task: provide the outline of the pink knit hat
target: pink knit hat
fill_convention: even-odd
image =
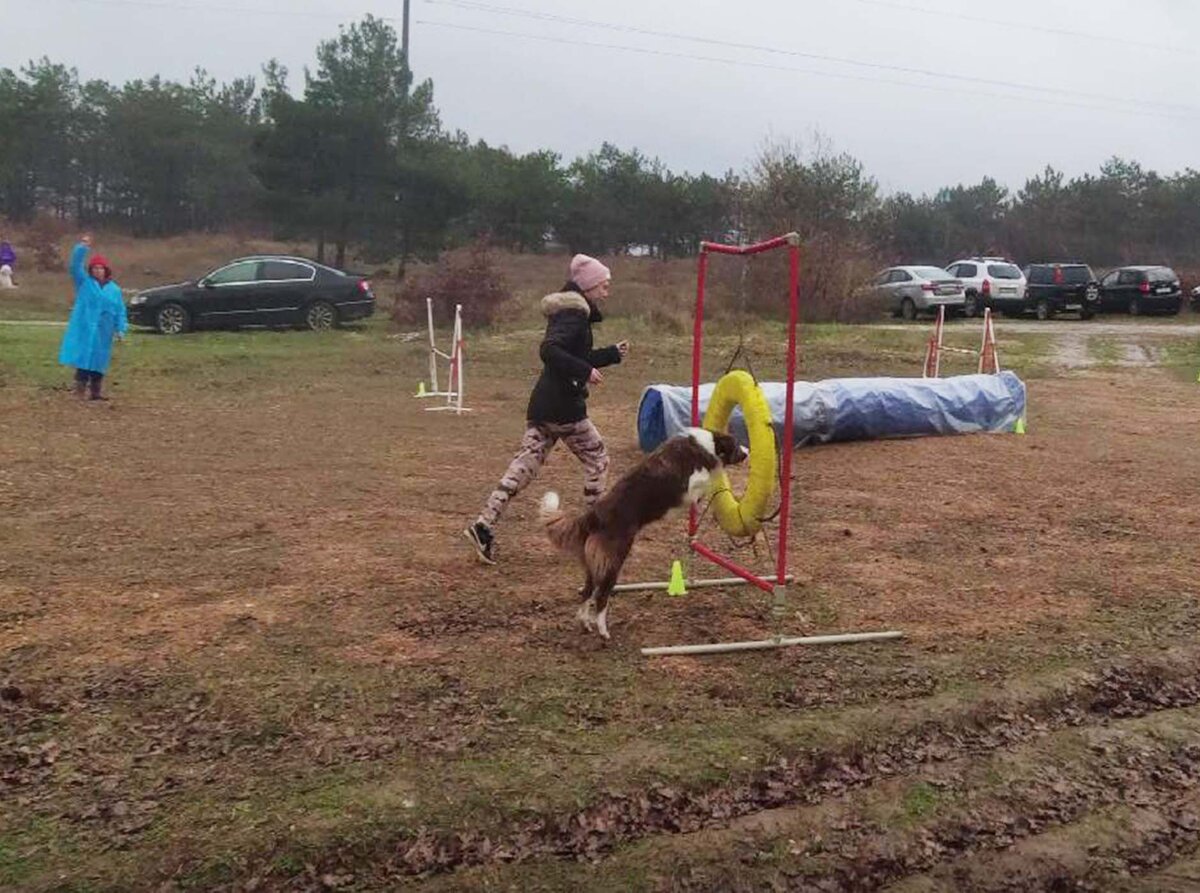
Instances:
[[[577,254],[572,259],[570,265],[570,281],[574,282],[580,289],[586,292],[611,278],[610,269],[594,258],[583,254]]]

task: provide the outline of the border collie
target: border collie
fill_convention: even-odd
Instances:
[[[582,591],[583,602],[576,616],[583,628],[608,640],[607,616],[608,600],[640,529],[664,517],[672,509],[694,506],[707,492],[711,473],[720,466],[741,463],[748,454],[731,435],[690,427],[682,433],[671,438],[616,483],[587,512],[571,517],[559,510],[559,495],[552,491],[544,494],[539,511],[550,540],[559,548],[577,557],[587,574]]]

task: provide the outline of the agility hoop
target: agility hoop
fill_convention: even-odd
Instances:
[[[445,397],[445,405],[426,407],[426,411],[452,411],[458,414],[471,411],[463,405],[464,398],[465,356],[462,326],[461,304],[455,305],[455,312],[451,346],[449,354],[436,347],[433,319],[432,300],[427,298],[427,317],[429,344],[429,366],[432,391],[424,391],[416,395],[419,398]],[[449,379],[447,390],[440,390],[438,382],[438,368],[439,358],[448,362]]]
[[[789,260],[789,302],[787,354],[782,453],[779,465],[779,523],[773,572],[758,573],[703,543],[699,537],[699,513],[694,506],[690,509],[687,525],[690,552],[735,576],[712,579],[688,579],[684,585],[698,588],[731,585],[751,585],[773,596],[772,612],[778,624],[786,613],[788,584],[794,580],[788,569],[787,551],[790,521],[792,441],[799,305],[800,239],[797,233],[788,234],[742,247],[704,241],[700,244],[693,332],[691,426],[701,425],[699,394],[703,353],[704,307],[710,254],[721,254],[747,257],[778,249],[787,249]],[[854,633],[807,637],[786,637],[777,631],[773,638],[756,641],[641,648],[642,655],[709,654],[772,649],[807,645],[899,639],[903,634],[898,631]],[[761,432],[756,442],[750,417],[756,414],[753,395],[763,396],[750,375],[742,373],[753,386],[750,390],[739,376],[732,378],[718,412],[711,407],[718,402],[714,393],[705,421],[728,423],[721,416],[732,412],[734,402],[741,403],[751,434],[751,474],[767,466],[761,461],[754,463],[754,447],[764,450]],[[760,498],[764,489],[769,499],[774,483],[749,487],[738,512],[738,501],[727,491],[728,508],[713,510],[734,512],[726,521],[745,523],[749,496]],[[666,582],[619,584],[614,591],[666,589]],[[761,526],[761,510],[753,510],[753,522]],[[768,430],[769,435],[774,455],[774,431]],[[769,428],[769,409],[765,417]]]
[[[750,441],[750,468],[748,485],[741,499],[735,498],[725,469],[714,472],[710,481],[710,507],[721,529],[733,537],[754,537],[761,529],[768,505],[775,492],[776,447],[769,406],[761,388],[750,374],[742,369],[727,372],[715,385],[702,425],[709,430],[727,433],[734,408],[741,407]]]

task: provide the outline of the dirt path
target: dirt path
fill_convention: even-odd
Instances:
[[[1161,361],[1161,347],[1155,343],[1167,339],[1200,337],[1200,324],[1161,320],[1105,322],[1064,319],[1041,322],[1029,320],[1001,320],[996,323],[997,338],[1002,341],[1006,333],[1051,335],[1055,337],[1054,363],[1068,369],[1080,369],[1098,366],[1141,368],[1153,366]],[[946,333],[977,332],[981,326],[979,320],[955,320],[947,324]],[[1116,344],[1116,355],[1101,359],[1088,349],[1093,339]],[[871,327],[891,331],[911,330],[913,325],[889,324]]]

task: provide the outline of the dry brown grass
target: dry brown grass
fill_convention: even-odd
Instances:
[[[355,331],[206,333],[179,339],[139,336],[116,361],[112,409],[78,406],[64,393],[14,375],[0,393],[0,687],[8,689],[0,752],[13,783],[0,802],[0,887],[62,890],[64,872],[79,889],[157,889],[173,876],[182,889],[230,889],[267,875],[270,888],[318,886],[303,867],[347,846],[358,853],[359,889],[392,889],[384,867],[397,839],[422,829],[495,831],[657,783],[718,787],[789,752],[842,739],[859,708],[884,719],[915,715],[940,697],[969,710],[981,666],[997,681],[1056,661],[1132,649],[1117,634],[1171,643],[1195,636],[1178,618],[1196,571],[1188,484],[1200,471],[1188,441],[1198,415],[1188,384],[1164,382],[1153,401],[1124,379],[1037,381],[1029,437],[926,438],[835,446],[798,452],[791,563],[799,578],[785,628],[796,633],[902,626],[913,638],[886,646],[647,664],[637,645],[764,637],[774,628],[768,601],[749,591],[698,590],[679,600],[639,595],[620,599],[612,646],[578,635],[571,625],[576,570],[550,547],[536,522],[536,494],[552,486],[577,505],[579,470],[561,450],[504,519],[501,568],[476,565],[459,535],[516,446],[536,361],[536,330],[473,336],[469,416],[430,415],[410,394],[426,366],[422,346],[391,339],[380,325]],[[631,414],[647,381],[687,379],[689,338],[648,332],[595,393],[591,408],[620,472],[638,460]],[[857,332],[806,344],[805,375],[848,374],[882,360],[841,340]],[[677,523],[647,529],[629,575],[660,578],[685,546]],[[653,288],[651,263],[617,260],[617,278]],[[52,357],[54,331],[14,328],[18,336]],[[596,886],[627,890],[608,862],[595,867]],[[762,357],[778,349],[778,325],[754,334]],[[604,324],[604,337],[627,335],[633,319]],[[712,329],[714,353],[730,345],[727,326]],[[549,856],[513,870],[519,874],[556,866]]]
[[[94,247],[112,261],[117,282],[128,291],[194,278],[236,256],[259,253],[281,253],[312,257],[316,247],[310,243],[274,241],[251,235],[225,234],[196,234],[149,240],[100,230],[94,234]],[[691,329],[696,285],[696,259],[661,260],[621,255],[600,258],[613,272],[613,292],[606,311],[610,316],[637,319],[666,333],[677,334]],[[736,257],[712,257],[705,316],[729,320],[752,316],[786,317],[787,257],[781,252],[758,257],[746,264]],[[810,266],[802,263],[802,313],[805,320],[861,321],[883,315],[877,307],[860,304],[854,287],[872,273],[869,262],[847,263],[814,257]],[[496,267],[513,297],[496,316],[496,327],[536,325],[540,318],[538,303],[542,296],[561,287],[566,280],[569,255],[494,252]],[[65,271],[39,272],[33,269],[33,233],[10,227],[7,232],[18,253],[18,291],[0,295],[0,318],[27,317],[60,318],[66,315],[72,295]],[[405,280],[395,279],[396,263],[380,267],[351,261],[347,266],[370,273],[385,316],[410,282],[428,276],[435,265],[421,262],[409,263]],[[77,233],[61,231],[59,252],[65,259]]]

